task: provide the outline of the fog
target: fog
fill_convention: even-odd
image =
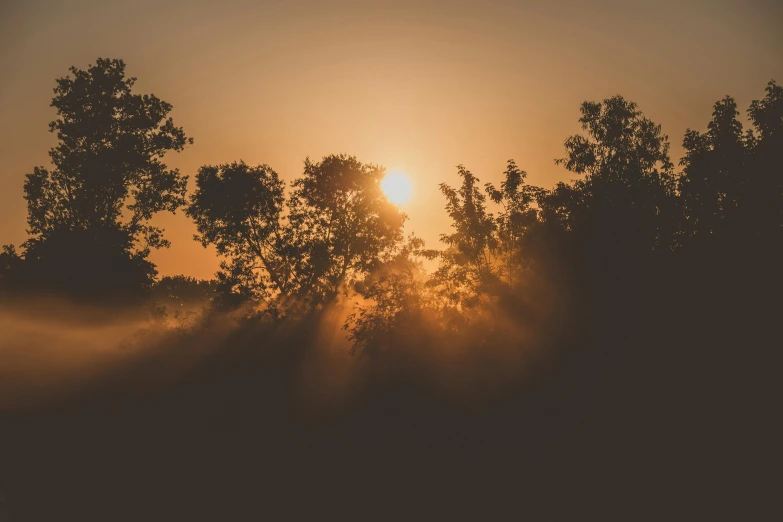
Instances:
[[[170,309],[164,314],[151,303],[134,306],[99,307],[54,298],[0,303],[0,410],[24,410],[77,401],[97,390],[126,394],[145,394],[174,386],[183,379],[236,356],[265,357],[293,339],[296,344],[291,398],[303,412],[348,407],[375,378],[417,368],[417,375],[449,399],[465,404],[486,401],[524,379],[525,369],[536,360],[535,334],[498,310],[473,319],[473,336],[452,337],[449,343],[438,342],[445,332],[434,317],[423,317],[416,330],[407,332],[406,343],[384,361],[373,361],[360,355],[349,356],[351,347],[344,326],[347,316],[356,309],[356,299],[339,301],[313,319],[296,319],[280,325],[246,319],[246,312],[218,313],[209,310],[210,302],[188,303],[188,313],[175,314]],[[481,354],[473,343],[487,333],[495,340],[508,339]]]

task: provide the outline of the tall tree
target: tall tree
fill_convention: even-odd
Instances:
[[[28,203],[30,233],[44,239],[56,228],[85,229],[107,226],[123,230],[135,239],[143,239],[149,248],[168,246],[161,229],[149,225],[148,221],[156,212],[165,211],[173,212],[185,203],[186,178],[175,169],[168,169],[161,159],[169,151],[180,151],[191,141],[169,116],[172,106],[152,95],[133,94],[132,89],[136,79],[125,77],[125,65],[122,60],[98,59],[95,65],[90,65],[86,71],[71,67],[72,77],[59,78],[51,105],[57,109],[58,118],[50,123],[50,131],[56,133],[60,143],[49,152],[54,168],[52,172],[40,166],[25,181],[25,197]]]
[[[458,173],[462,180],[461,186],[456,189],[445,183],[440,183],[440,189],[446,199],[446,209],[452,221],[453,233],[441,235],[441,241],[448,247],[439,254],[440,264],[431,281],[431,285],[437,288],[446,309],[452,308],[457,317],[463,310],[474,307],[497,281],[496,265],[497,235],[497,225],[492,214],[486,210],[486,197],[479,188],[479,179],[463,166],[458,165]]]
[[[678,221],[676,184],[670,159],[668,137],[661,132],[661,127],[644,116],[635,103],[626,100],[619,95],[600,102],[586,102],[582,104],[580,122],[586,135],[575,135],[565,140],[566,156],[556,161],[570,171],[584,176],[570,184],[559,183],[554,190],[541,199],[543,214],[547,220],[558,222],[566,229],[579,235],[593,251],[600,251],[609,256],[617,252],[633,250],[639,251],[671,248]]]
[[[205,247],[211,243],[215,246],[219,255],[227,257],[228,261],[222,261],[218,279],[222,297],[233,295],[240,302],[255,297],[267,299],[289,293],[293,284],[288,247],[282,240],[283,225],[281,221],[285,198],[285,184],[267,164],[252,167],[240,162],[215,166],[201,166],[196,177],[196,190],[192,195],[186,212],[195,221],[199,233],[196,237]]]
[[[425,272],[420,258],[425,257],[430,259],[434,258],[434,251],[424,250],[424,241],[411,235],[405,243],[401,243],[384,261],[383,266],[376,270],[356,287],[364,301],[355,304],[355,312],[349,315],[343,327],[349,333],[348,338],[352,343],[350,354],[368,355],[372,356],[379,355],[393,346],[405,345],[407,340],[421,331],[421,322],[424,314],[430,304],[431,293],[427,291]]]
[[[485,186],[485,191],[493,202],[500,205],[502,209],[496,219],[498,246],[499,253],[503,267],[504,276],[510,281],[515,279],[515,274],[526,264],[523,244],[532,228],[538,223],[538,216],[537,201],[543,193],[542,189],[526,183],[527,173],[519,168],[513,160],[509,160],[504,176],[499,189],[489,182]]]
[[[285,186],[268,166],[250,167],[242,163],[202,168],[196,179],[197,189],[191,198],[188,214],[195,220],[200,233],[198,237],[204,245],[214,244],[220,253],[229,258],[218,275],[221,286],[242,300],[261,299],[278,304],[288,302],[315,307],[335,298],[341,291],[380,265],[385,257],[402,241],[402,230],[406,215],[386,200],[380,188],[384,169],[363,163],[351,156],[326,156],[318,164],[306,159],[303,176],[293,181],[291,194],[285,200]]]
[[[289,200],[289,221],[288,238],[295,253],[294,272],[300,274],[298,296],[316,301],[333,299],[343,288],[379,266],[382,257],[403,240],[402,229],[407,216],[387,200],[379,185],[386,172],[382,167],[362,163],[354,156],[330,155],[315,164],[306,158],[303,175],[293,182],[293,191]]]
[[[750,142],[752,149],[751,169],[748,194],[749,224],[755,234],[760,234],[766,237],[775,238],[779,245],[783,235],[783,87],[771,80],[766,87],[766,94],[764,98],[752,102],[748,114],[754,126],[755,136]]]
[[[173,212],[184,204],[187,178],[164,164],[161,159],[169,151],[180,151],[191,141],[169,116],[172,106],[154,96],[132,93],[136,78],[126,77],[124,61],[114,59],[99,59],[85,70],[70,68],[72,75],[58,79],[51,105],[57,109],[58,118],[50,123],[50,131],[56,134],[59,142],[49,153],[54,168],[37,167],[26,178],[24,188],[28,211],[28,231],[31,236],[25,244],[25,260],[43,267],[30,272],[37,273],[75,266],[96,257],[94,264],[99,267],[98,250],[121,264],[121,259],[127,259],[128,270],[139,272],[140,280],[148,279],[156,272],[146,259],[150,249],[169,246],[162,229],[149,223],[154,214],[161,211]],[[62,273],[58,275],[49,273],[52,278],[73,281],[75,274]],[[89,285],[91,269],[85,266],[83,283]],[[59,261],[74,254],[80,254],[72,263]],[[95,249],[96,255],[80,255]],[[81,253],[73,252],[77,248],[84,249]]]
[[[743,134],[735,100],[728,96],[714,104],[714,112],[706,133],[688,129],[682,142],[686,153],[680,162],[683,167],[683,174],[679,181],[679,189],[683,203],[688,234],[698,237],[707,237],[726,232],[739,224],[743,196],[748,180],[748,142]]]

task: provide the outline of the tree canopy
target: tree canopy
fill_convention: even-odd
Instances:
[[[565,142],[566,156],[555,161],[569,171],[584,176],[570,184],[560,183],[540,199],[544,218],[578,234],[597,251],[609,253],[621,250],[647,250],[671,248],[677,230],[678,208],[675,177],[669,155],[668,137],[661,132],[661,127],[644,116],[635,103],[626,100],[619,95],[600,102],[586,102],[582,104],[580,122],[586,134],[570,136]]]
[[[214,244],[220,254],[230,258],[222,264],[218,279],[227,294],[234,294],[234,303],[256,299],[279,305],[296,304],[317,307],[335,298],[339,293],[371,271],[401,242],[405,215],[386,200],[379,186],[384,173],[382,168],[362,163],[353,156],[326,156],[318,164],[306,159],[303,175],[291,184],[291,193],[286,197],[284,182],[266,165],[253,167],[240,163],[201,168],[196,178],[196,188],[187,211],[197,224],[202,245]]]
[[[135,239],[144,239],[146,247],[157,248],[168,244],[159,228],[147,224],[154,213],[162,211],[173,212],[183,205],[187,179],[175,169],[168,169],[161,159],[168,151],[180,151],[191,141],[169,116],[172,106],[153,95],[134,94],[132,90],[136,79],[125,77],[125,63],[121,60],[98,59],[95,65],[90,65],[86,71],[71,67],[72,77],[59,78],[51,106],[57,109],[58,118],[50,123],[50,131],[56,134],[60,143],[49,152],[54,170],[38,167],[25,181],[25,196],[28,202],[28,224],[32,235],[44,239],[56,229],[89,229],[101,226],[116,227]]]
[[[151,250],[170,244],[152,220],[156,213],[183,208],[196,225],[196,239],[204,246],[213,245],[223,260],[213,282],[168,277],[157,283],[153,298],[179,304],[202,297],[220,308],[246,307],[275,317],[317,312],[344,297],[358,300],[345,325],[356,353],[378,353],[400,343],[426,318],[456,339],[512,309],[519,323],[529,310],[554,301],[553,295],[579,295],[573,302],[583,310],[602,310],[611,324],[648,277],[659,277],[664,269],[708,265],[716,247],[726,260],[750,256],[776,260],[783,241],[783,87],[770,81],[763,96],[748,107],[749,129],[744,130],[735,100],[728,96],[716,103],[705,131],[687,130],[679,173],[670,159],[668,136],[632,102],[619,95],[580,105],[581,132],[564,140],[565,155],[554,161],[578,178],[546,189],[529,184],[527,173],[510,159],[498,185],[484,183],[465,166],[457,166],[460,185],[439,184],[452,229],[440,236],[442,249],[425,249],[422,239],[402,234],[407,217],[381,190],[384,168],[345,154],[304,161],[302,173],[287,184],[268,164],[249,165],[241,161],[199,167],[192,192],[186,199],[188,178],[163,163],[166,153],[182,151],[192,141],[171,119],[172,106],[152,95],[137,94],[121,60],[98,59],[97,63],[58,80],[52,103],[58,117],[49,125],[59,142],[50,152],[52,168],[36,167],[25,179],[29,238],[19,251],[7,245],[0,254],[0,286],[4,289],[55,291],[74,297],[108,296],[118,300],[143,293],[156,283],[157,270],[148,258]],[[431,275],[424,268],[424,258],[438,262]],[[493,335],[494,325],[480,335]]]
[[[716,103],[707,131],[703,133],[688,129],[683,142],[686,153],[680,163],[683,167],[683,174],[680,180],[679,189],[685,211],[688,235],[699,240],[727,235],[738,236],[775,235],[780,233],[780,227],[783,223],[783,174],[780,167],[783,123],[783,88],[774,82],[769,82],[764,99],[753,101],[747,111],[753,127],[744,133],[735,100],[728,96]]]
[[[192,141],[168,114],[173,110],[170,104],[152,95],[133,93],[135,78],[126,77],[123,60],[99,59],[85,70],[70,68],[72,75],[57,80],[51,105],[57,110],[58,117],[50,123],[50,131],[57,135],[58,143],[49,153],[53,168],[37,167],[26,178],[24,189],[27,202],[29,239],[24,243],[25,277],[32,281],[47,278],[47,285],[92,287],[90,275],[107,263],[142,287],[150,282],[155,273],[154,266],[145,260],[151,249],[169,246],[162,229],[149,223],[152,216],[161,211],[174,212],[185,203],[187,177],[163,164],[162,159],[168,151],[180,151]],[[87,279],[73,280],[77,273],[83,274]]]

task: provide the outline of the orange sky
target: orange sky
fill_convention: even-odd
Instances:
[[[407,171],[414,182],[414,199],[404,208],[410,217],[408,227],[434,246],[449,224],[437,186],[440,181],[456,183],[456,164],[463,163],[483,181],[498,181],[508,158],[515,158],[534,184],[548,187],[571,176],[552,161],[562,155],[562,140],[578,130],[578,105],[585,99],[597,100],[619,93],[633,100],[670,135],[676,162],[685,128],[705,129],[714,101],[730,93],[744,110],[752,99],[762,97],[767,80],[783,81],[783,11],[775,0],[592,1],[375,1],[371,0],[203,1],[0,1],[0,245],[25,240],[24,174],[48,162],[47,150],[56,142],[46,126],[56,115],[49,105],[56,78],[65,75],[70,64],[84,69],[99,56],[124,59],[140,93],[153,93],[174,105],[174,118],[196,142],[184,152],[167,156],[167,163],[192,176],[199,166],[242,159],[249,163],[267,163],[289,180],[301,172],[303,158],[345,152],[364,160]],[[213,253],[190,239],[196,228],[180,213],[159,218],[174,246],[151,255],[162,275],[179,273],[210,278],[218,265]]]

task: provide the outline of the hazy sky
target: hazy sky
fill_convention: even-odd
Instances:
[[[196,143],[181,153],[167,156],[167,163],[192,176],[200,165],[242,160],[250,164],[267,163],[288,180],[301,173],[303,158],[343,152],[357,155],[361,160],[407,171],[414,182],[414,198],[404,209],[410,215],[409,227],[435,247],[438,234],[447,231],[448,221],[437,183],[457,183],[455,165],[462,163],[483,181],[498,181],[508,158],[514,158],[533,183],[547,187],[572,176],[552,161],[562,155],[564,138],[578,131],[578,104],[619,93],[632,100],[670,136],[675,162],[679,159],[685,128],[705,129],[714,102],[727,94],[734,95],[743,111],[752,99],[760,98],[769,79],[783,80],[783,4],[774,0],[580,1],[293,0],[279,1],[74,1],[0,0],[0,245],[25,240],[24,175],[37,165],[48,165],[48,149],[56,142],[46,126],[56,115],[49,106],[56,78],[67,75],[69,65],[85,68],[98,57],[124,58],[139,93],[153,93],[174,105],[174,119]],[[191,240],[195,228],[182,213],[159,218],[174,246],[151,255],[162,273],[210,277],[218,265],[213,253]]]

